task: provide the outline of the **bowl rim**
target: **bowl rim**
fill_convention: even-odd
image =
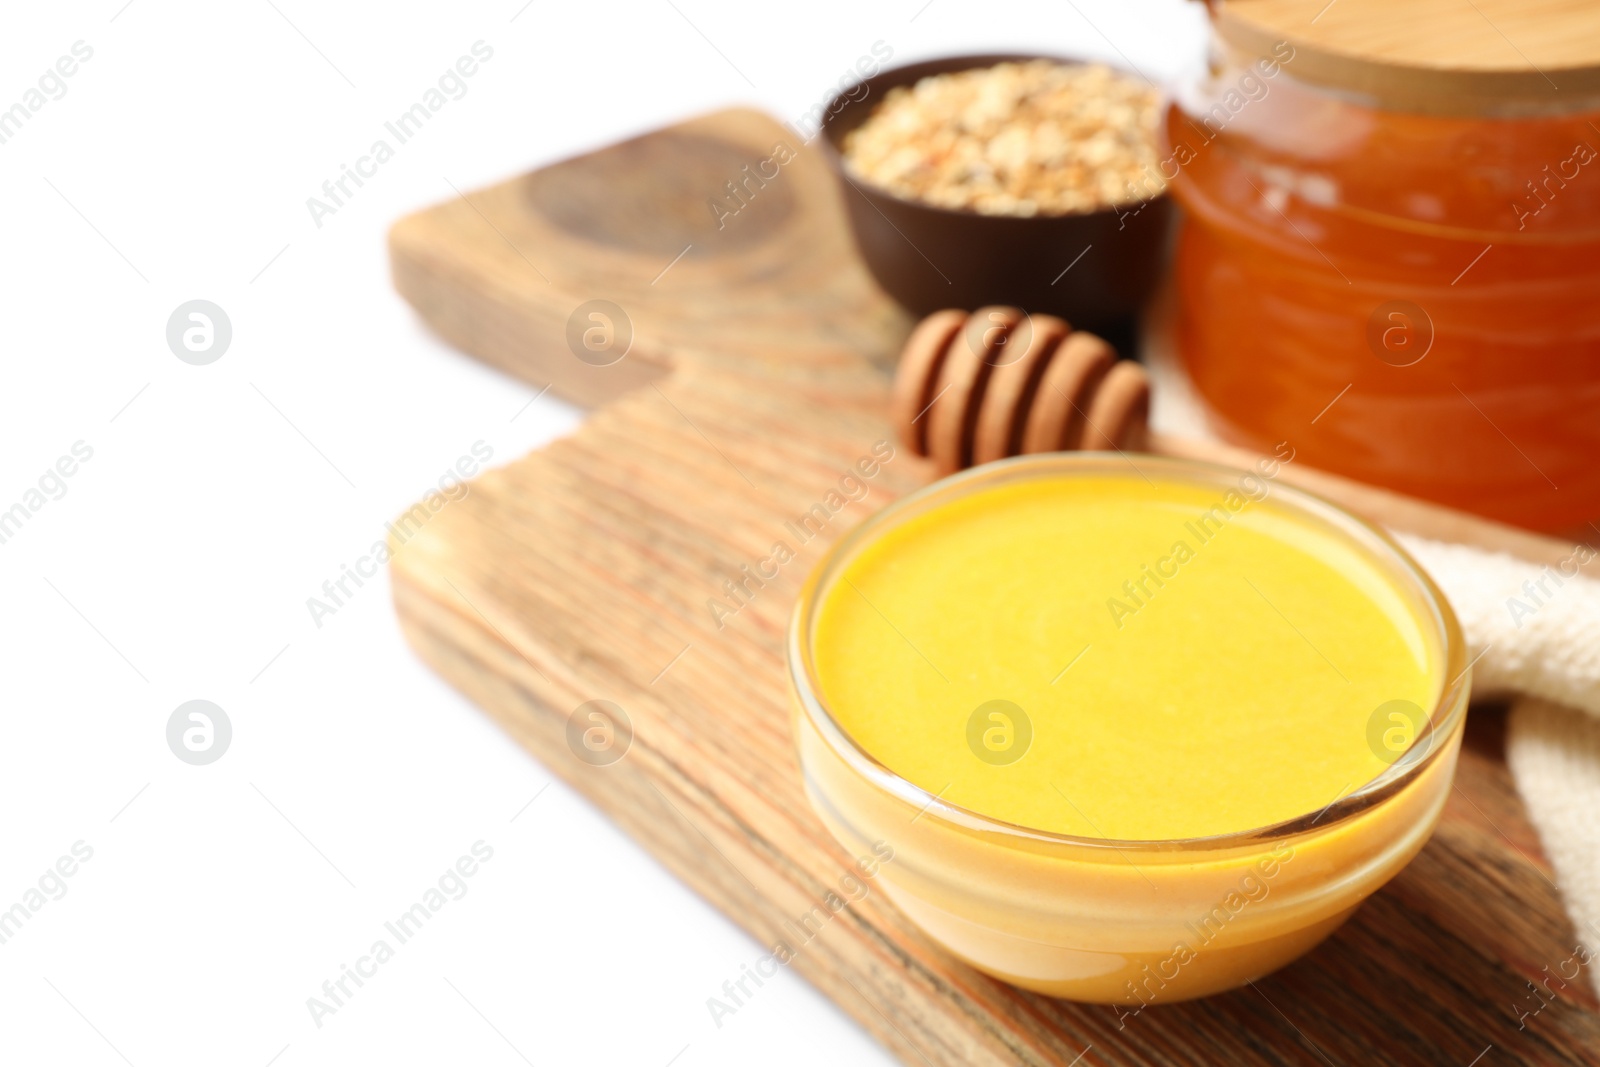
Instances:
[[[822,592],[868,541],[920,513],[983,489],[1061,473],[1079,476],[1125,472],[1134,457],[1122,452],[1059,452],[1011,457],[959,472],[916,490],[875,512],[828,548],[807,577],[792,611],[786,639],[786,662],[792,694],[799,709],[833,751],[868,782],[928,814],[969,829],[1047,844],[1122,852],[1203,851],[1270,845],[1312,833],[1324,834],[1403,791],[1440,758],[1465,719],[1473,664],[1466,659],[1466,641],[1449,601],[1421,566],[1387,531],[1322,496],[1293,486],[1273,482],[1270,496],[1356,540],[1391,577],[1411,582],[1431,618],[1441,655],[1441,683],[1426,724],[1403,753],[1370,780],[1336,798],[1320,811],[1304,813],[1264,826],[1206,836],[1163,839],[1119,839],[1066,834],[1016,824],[953,803],[905,779],[867,752],[843,727],[822,701],[810,637]],[[1235,486],[1247,468],[1140,453],[1136,465],[1195,484]]]
[[[845,167],[842,147],[835,142],[834,133],[839,118],[853,105],[863,104],[875,94],[920,81],[924,77],[990,67],[1006,62],[1022,63],[1040,59],[1066,66],[1102,65],[1127,78],[1149,82],[1141,73],[1096,57],[1072,57],[1046,53],[957,53],[912,61],[884,69],[854,84],[849,91],[839,90],[828,98],[815,140],[822,142],[821,151],[838,177],[863,193],[937,214],[961,218],[1030,222],[1097,219],[1120,216],[1169,199],[1171,183],[1167,181],[1159,193],[1094,210],[1028,215],[983,213],[969,208],[951,208],[900,195],[875,183],[857,178]],[[862,84],[870,88],[866,98],[839,103]],[[1171,96],[1166,87],[1152,83],[1163,95],[1163,104]]]

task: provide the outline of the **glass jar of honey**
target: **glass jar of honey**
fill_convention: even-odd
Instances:
[[[1236,0],[1212,3],[1213,58],[1205,74],[1179,90],[1165,117],[1162,169],[1185,213],[1175,264],[1177,350],[1216,428],[1225,438],[1261,449],[1288,440],[1309,465],[1530,528],[1577,531],[1600,519],[1600,223],[1600,11],[1553,3],[1480,2],[1420,24],[1400,5],[1375,0]]]

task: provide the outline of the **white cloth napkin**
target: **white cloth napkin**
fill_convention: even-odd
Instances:
[[[1586,950],[1585,959],[1600,949],[1600,722],[1572,709],[1529,697],[1514,706],[1509,723],[1507,753],[1513,776],[1552,864],[1578,939]],[[1589,967],[1590,980],[1600,992],[1600,977]]]
[[[1600,581],[1546,570],[1508,555],[1401,534],[1397,537],[1442,588],[1460,620],[1474,663],[1473,695],[1512,695],[1506,743],[1510,770],[1549,859],[1577,936],[1590,956],[1600,949]],[[1589,968],[1590,978],[1600,992],[1600,969]]]

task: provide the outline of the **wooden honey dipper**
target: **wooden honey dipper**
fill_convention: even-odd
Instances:
[[[1117,361],[1115,351],[1103,340],[1051,315],[1029,315],[1014,307],[989,306],[971,313],[947,309],[928,316],[916,327],[905,344],[895,381],[892,418],[901,441],[916,453],[933,459],[940,475],[1012,455],[1075,450],[1146,450],[1150,382],[1141,365]]]
[[[1257,454],[1225,444],[1154,433],[1148,429],[1150,382],[1142,365],[1118,360],[1110,344],[1051,315],[1028,314],[1015,307],[989,306],[970,313],[954,309],[932,313],[918,324],[905,343],[894,383],[891,418],[900,441],[915,454],[931,458],[940,477],[977,464],[1021,454],[1084,450],[1143,452],[1248,469],[1262,458]],[[1378,524],[1436,540],[1506,552],[1538,564],[1557,565],[1573,556],[1573,544],[1290,462],[1279,467],[1277,480],[1317,493]]]

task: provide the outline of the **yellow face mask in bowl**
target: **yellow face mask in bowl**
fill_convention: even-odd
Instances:
[[[1022,457],[953,476],[889,507],[837,544],[808,580],[789,639],[798,749],[809,797],[830,830],[854,853],[886,841],[895,852],[880,878],[901,909],[948,949],[996,977],[1053,995],[1130,1005],[1177,1000],[1226,989],[1281,966],[1319,942],[1422,847],[1438,818],[1453,770],[1468,689],[1462,639],[1448,604],[1399,547],[1375,529],[1313,496],[1274,485],[1269,475],[1141,456],[1081,454]]]

